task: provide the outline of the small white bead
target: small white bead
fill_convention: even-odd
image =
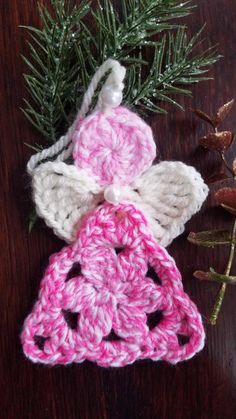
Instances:
[[[123,195],[122,190],[119,186],[115,185],[110,185],[105,189],[104,193],[104,197],[106,201],[112,204],[116,204],[120,203],[121,200]]]
[[[123,96],[122,93],[122,91],[118,90],[114,90],[114,88],[113,87],[108,85],[109,86],[104,86],[101,92],[100,96],[103,106],[106,106],[114,108],[119,106],[121,104]]]

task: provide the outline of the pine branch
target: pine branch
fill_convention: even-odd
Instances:
[[[150,39],[154,36],[162,32],[177,29],[183,25],[169,22],[169,20],[175,19],[186,16],[190,13],[193,8],[190,4],[190,1],[181,2],[180,0],[122,0],[120,13],[117,12],[110,0],[100,0],[96,9],[91,12],[95,23],[91,25],[96,28],[96,37],[94,37],[92,32],[87,29],[89,28],[84,28],[87,33],[85,37],[87,42],[87,49],[91,49],[94,53],[97,62],[101,63],[109,57],[120,60],[125,60],[127,63],[137,61],[136,53],[134,57],[130,56],[137,48],[144,47],[148,45],[156,46],[156,42]]]
[[[198,43],[199,37],[202,31],[201,29],[193,38],[188,41],[185,28],[179,28],[176,34],[169,34],[163,37],[161,42],[155,46],[155,52],[153,61],[148,76],[140,84],[140,79],[133,82],[134,88],[126,98],[126,102],[132,102],[136,105],[140,105],[153,112],[161,112],[166,113],[165,109],[158,107],[155,102],[161,101],[170,103],[182,109],[182,106],[170,96],[178,94],[186,96],[191,96],[191,91],[186,87],[188,86],[210,78],[206,76],[207,67],[215,63],[219,58],[216,54],[215,48],[211,48],[199,55],[193,54]]]
[[[22,57],[28,68],[30,73],[24,75],[27,88],[31,97],[31,102],[25,100],[25,107],[24,112],[29,120],[48,140],[53,141],[57,139],[59,130],[62,125],[68,122],[68,110],[71,106],[78,82],[78,70],[77,63],[74,63],[73,50],[80,37],[80,30],[77,25],[89,10],[89,2],[86,0],[80,2],[80,5],[69,9],[63,0],[52,0],[52,4],[54,8],[54,13],[53,17],[45,7],[39,6],[39,11],[43,28],[39,29],[31,27],[26,27],[30,33],[29,51],[30,58]]]
[[[214,47],[200,54],[195,51],[200,39],[201,31],[188,41],[186,34],[186,29],[176,20],[189,14],[193,8],[190,1],[172,0],[122,0],[119,10],[114,7],[111,0],[100,0],[97,7],[91,11],[90,26],[84,18],[90,9],[90,1],[83,0],[79,5],[72,7],[69,1],[59,0],[51,0],[54,12],[50,14],[46,7],[39,7],[42,29],[27,27],[30,33],[29,58],[23,57],[29,71],[24,77],[31,99],[25,102],[24,113],[33,125],[50,141],[55,141],[61,131],[65,131],[69,123],[70,115],[73,115],[80,104],[84,93],[94,72],[108,57],[120,60],[127,68],[125,104],[139,106],[144,110],[155,112],[166,112],[157,102],[166,102],[181,107],[173,95],[191,95],[188,85],[209,79],[206,75],[209,66],[218,60]],[[146,59],[147,47],[153,57],[151,65]]]

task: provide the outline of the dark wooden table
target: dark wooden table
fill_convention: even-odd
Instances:
[[[23,321],[37,296],[39,281],[50,254],[60,249],[63,243],[54,237],[51,231],[39,224],[28,234],[26,220],[30,205],[29,189],[25,175],[25,166],[31,152],[24,144],[40,141],[40,137],[28,123],[19,109],[25,92],[22,75],[24,68],[20,55],[26,52],[25,32],[18,28],[19,24],[37,25],[38,19],[35,0],[1,0],[0,76],[1,90],[1,117],[0,166],[1,175],[0,270],[0,341],[1,345],[0,366],[0,419],[120,419],[151,418],[172,419],[236,419],[236,287],[228,288],[222,312],[216,327],[206,326],[207,339],[205,349],[191,361],[173,367],[164,363],[142,362],[120,369],[103,369],[87,362],[81,365],[49,368],[39,365],[34,365],[24,358],[19,341],[19,335]],[[171,108],[169,115],[151,117],[150,122],[154,130],[161,155],[163,159],[177,159],[195,165],[204,175],[208,175],[220,165],[217,155],[211,156],[197,148],[198,138],[205,133],[205,126],[188,111],[189,107],[199,107],[211,113],[221,104],[236,95],[236,0],[196,0],[198,7],[193,16],[188,18],[190,29],[194,32],[206,22],[206,32],[209,44],[219,44],[219,50],[225,57],[211,70],[215,80],[202,83],[193,89],[193,100],[182,100],[188,110],[184,113]],[[218,288],[215,284],[200,283],[191,275],[196,268],[206,269],[211,266],[223,271],[228,249],[203,250],[188,244],[185,234],[170,246],[169,251],[175,258],[182,273],[185,288],[204,316],[208,315]],[[186,231],[230,226],[232,221],[223,211],[212,208],[213,202],[209,199],[203,210],[188,223]],[[236,130],[236,105],[226,125],[228,129]]]

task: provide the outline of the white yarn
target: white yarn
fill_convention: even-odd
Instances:
[[[73,124],[69,129],[66,135],[62,136],[57,142],[50,147],[32,156],[31,157],[27,165],[27,171],[31,176],[38,164],[43,161],[57,156],[56,160],[57,162],[66,160],[73,153],[73,145],[71,141],[71,134],[73,133],[76,122],[85,116],[89,110],[93,97],[99,83],[105,74],[110,70],[111,71],[99,95],[98,102],[95,109],[107,109],[112,104],[104,103],[103,96],[104,89],[110,88],[110,95],[119,92],[122,100],[122,93],[124,86],[123,82],[126,70],[122,67],[118,61],[109,59],[102,64],[94,75],[84,96],[81,108],[78,113]]]
[[[103,86],[99,95],[98,102],[95,109],[103,109],[107,104],[103,102],[102,98],[104,90],[109,86],[111,91],[118,91],[122,92],[124,87],[123,81],[125,76],[126,71],[124,67],[123,68],[117,60],[108,59],[102,64],[94,75],[88,88],[84,96],[81,108],[77,115],[76,119],[80,119],[84,117],[87,113],[89,109],[92,99],[99,83],[105,74],[110,70],[112,70]]]
[[[37,214],[44,219],[47,225],[53,229],[55,234],[68,242],[72,242],[76,237],[77,228],[76,227],[82,215],[97,206],[99,201],[103,199],[101,192],[101,188],[89,174],[85,170],[76,168],[74,165],[69,165],[62,162],[48,162],[41,165],[34,170],[32,180],[33,194],[33,198],[35,202]]]
[[[38,164],[39,163],[50,158],[54,157],[58,155],[57,160],[59,162],[60,158],[65,159],[65,154],[61,151],[63,150],[67,147],[68,147],[68,151],[71,155],[70,139],[70,135],[72,130],[72,126],[68,131],[66,135],[61,137],[57,142],[48,148],[43,150],[40,152],[34,155],[33,154],[27,164],[27,170],[28,174],[32,175],[34,170]]]
[[[193,215],[199,211],[208,194],[208,188],[201,176],[194,168],[181,162],[172,162],[164,161],[148,169],[144,174],[137,178],[131,187],[132,189],[127,191],[126,199],[134,201],[139,208],[143,211],[151,227],[153,233],[159,244],[165,247],[169,245],[175,237],[181,234],[184,230],[184,225]]]
[[[195,169],[180,162],[170,162],[164,161],[152,167],[142,175],[131,185],[123,188],[123,199],[134,203],[145,215],[156,239],[161,245],[166,246],[176,237],[183,232],[185,223],[199,210],[208,193],[208,189],[200,175]],[[69,242],[75,239],[79,221],[84,213],[97,207],[104,199],[104,191],[86,171],[77,169],[72,165],[68,165],[62,162],[48,162],[38,167],[33,174],[33,187],[37,213],[44,219],[47,225],[53,228],[55,234]]]

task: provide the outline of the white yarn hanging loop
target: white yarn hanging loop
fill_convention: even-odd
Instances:
[[[58,156],[56,160],[58,161],[62,161],[69,157],[70,154],[71,156],[72,148],[72,144],[70,144],[70,135],[72,131],[71,128],[68,131],[66,135],[62,136],[58,141],[48,148],[43,150],[40,152],[31,156],[31,157],[27,164],[27,170],[28,174],[32,175],[34,171],[38,164],[39,163],[43,161],[53,157]],[[65,151],[66,147],[68,147],[67,150],[66,149]],[[64,152],[67,151],[67,153]]]
[[[77,115],[76,120],[82,118],[86,115],[89,110],[92,100],[99,83],[105,74],[110,70],[111,71],[106,81],[103,86],[101,91],[99,95],[98,102],[95,109],[103,109],[104,106],[109,106],[104,100],[104,94],[108,88],[110,90],[111,96],[113,92],[119,93],[123,94],[122,93],[124,86],[123,82],[125,75],[126,71],[124,67],[120,65],[118,61],[112,59],[108,59],[102,64],[94,75],[88,88],[84,96],[81,108]]]
[[[32,176],[33,173],[38,164],[43,161],[51,158],[56,157],[55,161],[64,161],[73,154],[73,145],[71,141],[71,135],[74,130],[75,123],[87,114],[91,106],[92,100],[99,83],[107,72],[111,71],[99,95],[97,104],[95,108],[97,110],[106,110],[118,106],[122,101],[122,93],[124,86],[123,82],[126,70],[117,60],[109,59],[102,64],[94,75],[84,96],[81,108],[76,117],[74,122],[66,134],[60,138],[57,142],[48,148],[32,156],[28,162],[27,167],[27,172]]]

